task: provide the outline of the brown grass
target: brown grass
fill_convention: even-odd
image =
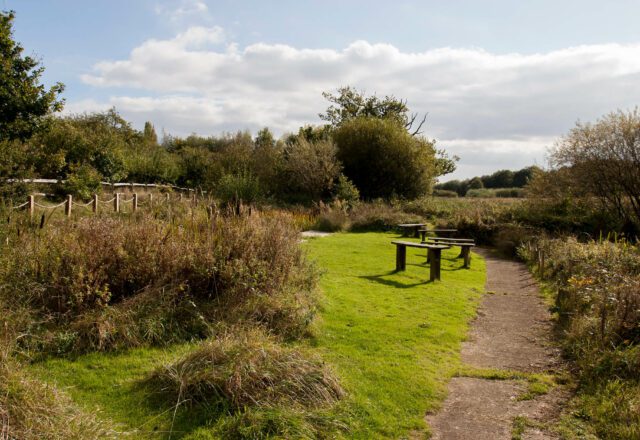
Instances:
[[[307,408],[317,408],[333,404],[345,395],[336,378],[320,359],[306,355],[299,350],[282,346],[260,331],[255,329],[246,332],[238,330],[208,341],[178,361],[158,369],[147,379],[146,385],[169,398],[170,402],[187,402],[191,404],[206,402],[213,405],[220,405],[238,411],[246,407],[271,407],[281,404],[296,405]]]

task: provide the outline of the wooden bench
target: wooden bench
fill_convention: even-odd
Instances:
[[[419,229],[424,228],[426,225],[422,223],[411,223],[407,224],[398,224],[397,227],[401,229],[403,237],[404,236],[408,236],[412,233],[415,238],[419,237]]]
[[[470,252],[472,247],[476,247],[473,239],[440,239],[428,238],[425,244],[457,246],[461,248],[461,252],[458,258],[464,258],[463,268],[470,268],[470,264],[471,254]]]
[[[457,229],[430,229],[422,228],[417,231],[420,233],[422,241],[425,241],[426,234],[429,233],[434,233],[438,235],[450,236],[451,235],[456,232],[457,232]]]
[[[441,253],[442,249],[448,249],[450,246],[435,244],[427,244],[402,241],[393,241],[392,244],[396,245],[396,271],[402,271],[406,270],[406,248],[411,247],[427,249],[428,253],[428,261],[430,264],[430,281],[440,280],[441,264]]]

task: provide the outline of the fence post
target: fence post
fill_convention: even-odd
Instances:
[[[170,200],[170,195],[168,192],[164,194],[166,194],[166,202],[169,202]]]
[[[183,195],[181,191],[179,194],[179,200],[181,203],[183,199]]]
[[[153,193],[149,193],[148,195],[148,199],[149,207],[151,208],[153,205]]]
[[[133,212],[136,212],[138,207],[138,195],[137,193],[133,193],[133,199],[132,204],[133,208]]]
[[[68,195],[67,198],[65,205],[65,213],[66,217],[70,217],[71,216],[72,208],[72,203],[73,203],[72,199],[72,195]]]
[[[28,207],[30,215],[30,218],[33,218],[35,211],[35,197],[34,195],[30,195],[28,200],[29,204]]]
[[[118,213],[119,211],[120,213],[120,193],[115,193],[114,196],[114,212]]]
[[[98,194],[93,194],[93,202],[92,209],[93,213],[97,213],[98,211],[99,198]]]

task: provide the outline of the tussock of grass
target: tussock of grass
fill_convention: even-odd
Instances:
[[[294,404],[309,408],[314,408],[332,404],[341,398],[344,393],[337,379],[319,358],[306,355],[296,349],[282,346],[258,330],[251,330],[245,333],[228,334],[206,342],[179,360],[154,371],[146,382],[146,386],[166,396],[173,402],[220,404],[236,411],[246,407],[271,407],[278,404]]]
[[[0,359],[0,439],[38,440],[43,439],[97,439],[116,438],[117,434],[108,424],[95,416],[79,409],[66,394],[56,388],[29,377],[16,362],[6,359]]]

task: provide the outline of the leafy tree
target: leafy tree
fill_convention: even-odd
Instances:
[[[482,176],[481,179],[483,184],[485,188],[510,188],[514,186],[513,184],[514,172],[509,170],[499,170],[488,176]]]
[[[330,196],[341,171],[341,167],[336,157],[337,149],[333,141],[323,140],[312,142],[300,137],[295,143],[286,147],[283,154],[280,182],[284,187],[281,192],[288,195],[290,199],[294,196],[301,201],[316,201]]]
[[[39,82],[44,69],[34,58],[28,56],[22,57],[23,47],[13,39],[12,25],[15,16],[13,12],[0,12],[0,141],[13,140],[25,140],[31,137],[38,128],[44,116],[62,109],[63,101],[57,101],[58,95],[65,89],[62,84],[58,83],[47,90]]]
[[[256,149],[263,148],[271,148],[275,147],[276,142],[272,132],[266,127],[258,131],[258,132],[254,141]]]
[[[158,140],[156,132],[154,127],[152,123],[148,121],[146,121],[144,126],[143,135],[146,144],[150,146],[157,146],[158,144]]]
[[[551,163],[556,169],[567,168],[573,181],[589,193],[601,200],[605,207],[617,213],[621,219],[630,224],[640,225],[640,112],[637,108],[628,112],[618,111],[607,115],[593,123],[580,123],[555,145],[550,155]]]
[[[468,189],[480,189],[484,188],[484,186],[481,178],[479,177],[475,177],[471,179],[468,184]]]
[[[338,159],[344,164],[344,173],[356,186],[364,198],[371,199],[380,197],[387,198],[394,196],[409,198],[415,198],[430,192],[432,183],[436,173],[435,164],[435,151],[433,143],[423,138],[411,136],[405,128],[392,119],[365,117],[356,117],[343,122],[335,131],[333,136],[338,148]]]
[[[409,110],[405,101],[396,98],[392,95],[378,98],[375,94],[366,98],[364,93],[359,91],[354,88],[348,86],[337,89],[337,94],[333,94],[328,92],[322,92],[325,99],[332,103],[328,108],[325,113],[320,113],[319,117],[335,127],[339,126],[345,122],[358,117],[379,118],[393,120],[410,131],[417,118],[417,114],[409,114]],[[426,119],[426,114],[415,131],[413,131],[412,135],[420,134],[420,131]]]
[[[513,187],[522,188],[526,186],[533,178],[536,173],[542,171],[539,167],[535,166],[530,166],[517,171],[513,175]]]

